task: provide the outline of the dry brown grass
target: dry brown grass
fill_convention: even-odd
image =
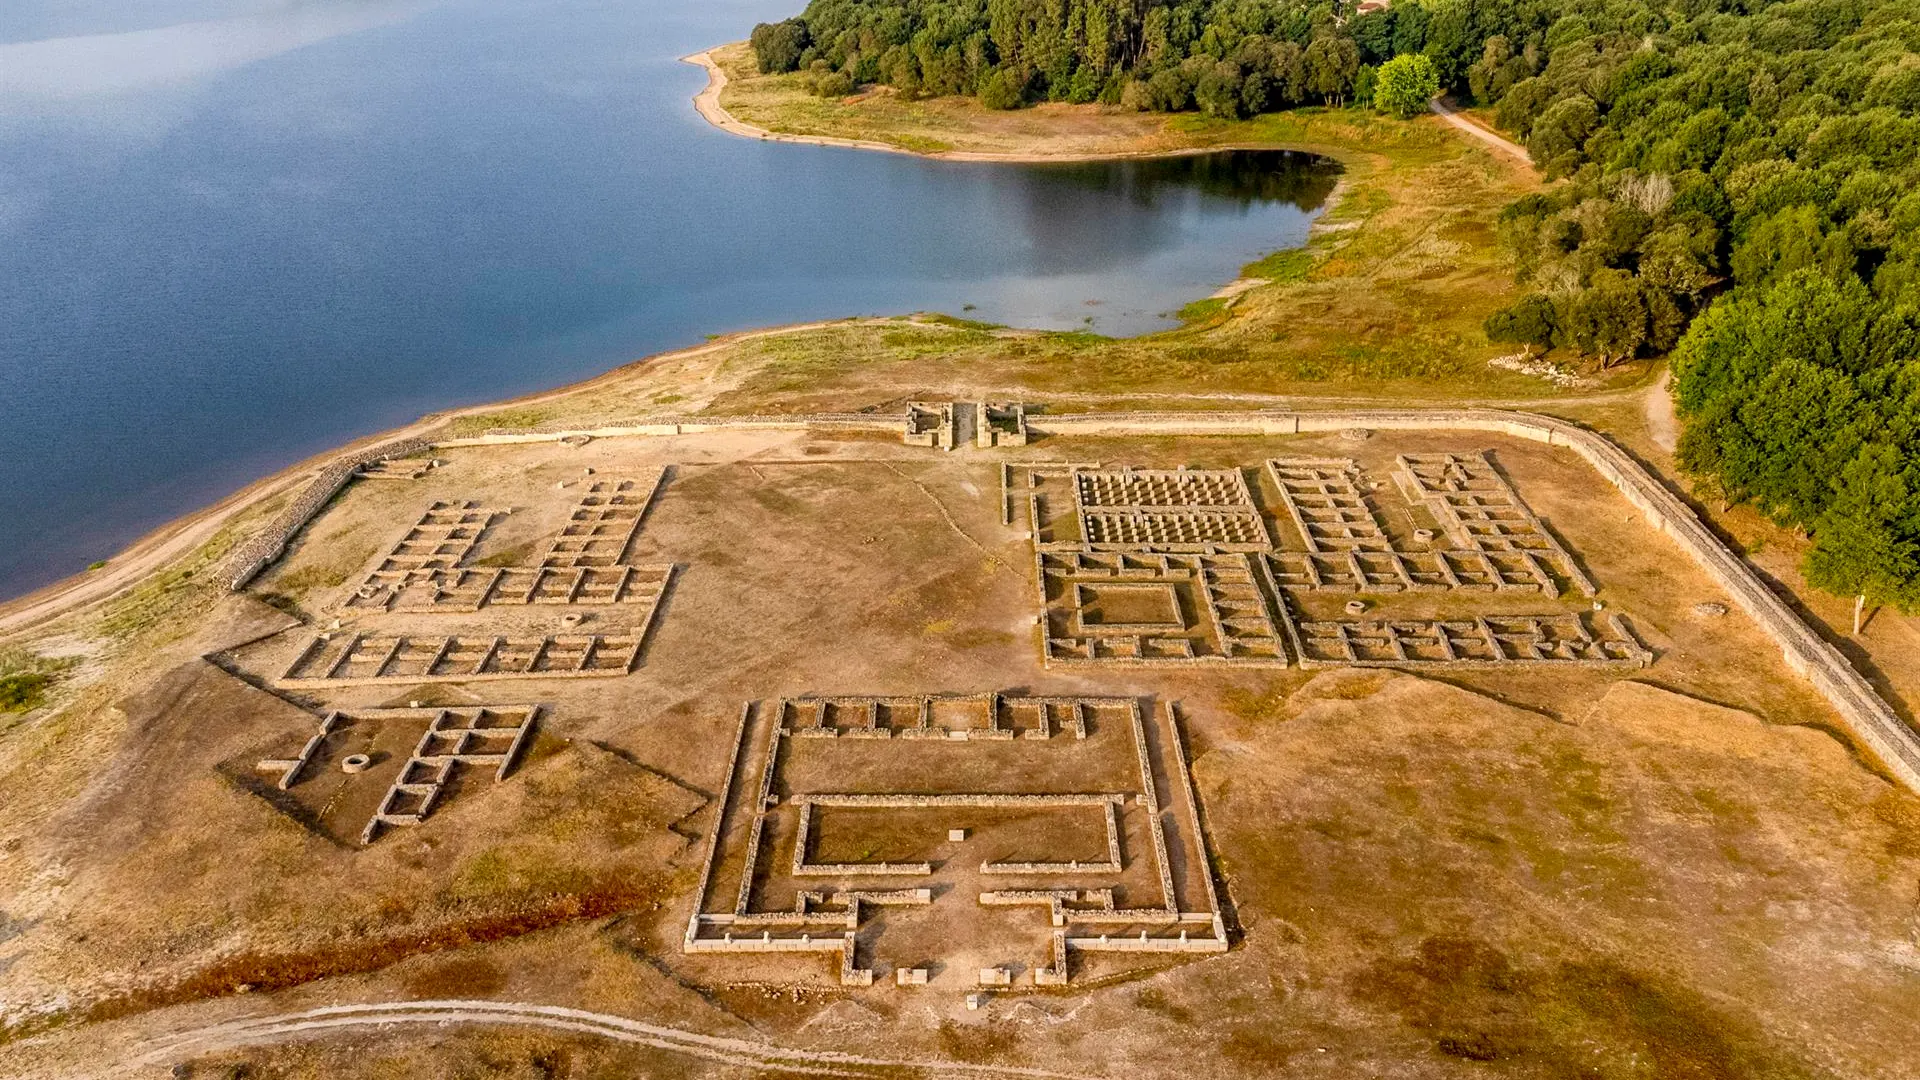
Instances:
[[[66,628],[101,645],[101,674],[0,739],[0,999],[36,1002],[52,986],[69,997],[34,1024],[127,1014],[7,1049],[63,1069],[206,1009],[244,1010],[256,998],[188,1005],[251,985],[261,1009],[457,992],[555,1002],[822,1048],[1135,1075],[1376,1075],[1386,1077],[1903,1077],[1915,1074],[1914,882],[1920,875],[1920,801],[1871,772],[1833,734],[1833,717],[1745,620],[1691,615],[1714,591],[1570,454],[1533,444],[1415,435],[1369,440],[1092,440],[1036,445],[1025,454],[1153,465],[1247,465],[1275,452],[1356,454],[1376,468],[1396,451],[1495,447],[1499,464],[1569,543],[1660,658],[1635,681],[1600,673],[1474,673],[1429,680],[1382,672],[1065,673],[1036,666],[1028,546],[999,523],[992,459],[908,450],[886,440],[721,435],[452,452],[453,464],[419,484],[352,488],[260,584],[320,612],[428,498],[472,497],[521,509],[482,560],[510,561],[577,496],[558,481],[681,462],[634,555],[687,565],[639,674],[554,687],[381,688],[342,695],[360,705],[524,696],[553,708],[541,753],[504,786],[465,792],[430,822],[359,853],[314,834],[219,771],[312,720],[194,659],[264,624],[204,581],[213,552]],[[1067,994],[1010,994],[971,1014],[952,995],[841,991],[825,967],[740,970],[677,952],[704,799],[716,790],[740,701],[801,692],[981,691],[1143,693],[1183,703],[1195,773],[1238,938],[1233,953],[1138,979],[1088,966]],[[1182,331],[1138,341],[1000,332],[932,320],[842,324],[636,368],[556,403],[475,417],[462,428],[602,423],[662,411],[806,411],[880,406],[909,396],[1046,397],[1065,407],[1193,407],[1245,393],[1361,393],[1415,400],[1550,393],[1549,387],[1485,370],[1476,323],[1505,287],[1485,227],[1503,200],[1530,182],[1432,126],[1309,111],[1234,129],[1161,119],[1154,139],[1288,142],[1342,157],[1345,197],[1305,256],[1267,267],[1282,278]],[[558,1035],[447,1029],[426,1040],[379,1036],[225,1052],[189,1062],[191,1076],[730,1075],[729,1068]],[[1732,514],[1720,522],[1769,569],[1791,566],[1792,540]],[[1634,433],[1636,403],[1552,407],[1627,433],[1636,452],[1661,461]],[[1084,126],[1092,139],[1112,118],[1040,109],[993,123]],[[288,645],[268,643],[234,661],[257,676]],[[885,121],[903,102],[844,105]],[[1894,685],[1920,677],[1896,646]],[[808,1027],[840,1003],[850,1023]]]
[[[1608,673],[1476,673],[1425,680],[1387,672],[1067,673],[1036,666],[1025,542],[1000,524],[993,462],[973,454],[934,455],[893,444],[769,433],[451,451],[449,466],[412,485],[353,487],[260,587],[349,564],[437,497],[518,507],[493,552],[556,526],[584,466],[608,476],[681,460],[634,553],[688,565],[640,673],[548,687],[377,688],[341,694],[344,705],[531,695],[551,708],[539,749],[511,780],[464,789],[427,823],[355,852],[302,827],[221,772],[313,722],[297,710],[197,661],[160,681],[129,668],[125,715],[109,726],[80,715],[64,721],[114,755],[86,795],[39,822],[1,865],[13,937],[1,997],[56,983],[76,996],[63,1020],[115,1017],[33,1045],[70,1063],[108,1033],[156,1030],[184,1011],[471,992],[657,1017],[722,1032],[746,1019],[775,1041],[904,1057],[1043,1066],[1068,1059],[1083,1073],[1282,1075],[1311,1067],[1380,1076],[1895,1077],[1910,1071],[1912,881],[1920,874],[1920,802],[1868,771],[1829,732],[1831,717],[1742,619],[1692,616],[1711,590],[1578,462],[1555,448],[1475,437],[1075,440],[1071,457],[1164,466],[1250,464],[1272,453],[1355,454],[1376,471],[1396,453],[1486,447],[1659,653],[1655,666],[1627,683]],[[676,948],[707,815],[741,700],[801,692],[973,691],[1014,687],[1178,698],[1238,944],[1232,954],[1140,977],[1083,960],[1078,990],[1009,995],[971,1014],[948,992],[841,991],[826,964],[684,958]],[[262,1075],[377,1075],[383,1067],[520,1077],[549,1051],[616,1070],[631,1052],[534,1034],[451,1032],[344,1061],[331,1044],[213,1054],[194,1068],[252,1068]],[[921,823],[822,842],[908,855],[933,826]],[[940,960],[939,928],[900,918],[891,931]],[[232,654],[239,670],[272,670],[271,641]],[[225,630],[188,626],[183,643],[246,635],[239,618]],[[307,597],[321,614],[354,576]],[[69,883],[54,894],[33,883],[55,866]],[[672,1072],[707,1068],[667,1057],[647,1067]]]

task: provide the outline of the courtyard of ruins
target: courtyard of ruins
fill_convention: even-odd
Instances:
[[[895,993],[955,991],[977,1008],[986,994],[1069,987],[1224,954],[1237,939],[1185,742],[1248,685],[1296,684],[1321,669],[1397,668],[1490,688],[1523,686],[1578,708],[1614,680],[1647,672],[1707,690],[1763,647],[1719,594],[1567,450],[1478,432],[1352,430],[1280,437],[1030,437],[1022,406],[914,405],[900,435],[789,426],[435,447],[427,457],[368,462],[245,590],[292,615],[278,630],[208,654],[211,665],[308,715],[217,765],[256,805],[352,852],[448,830],[486,829],[491,798],[513,784],[536,740],[604,739],[704,792],[698,877],[677,896],[680,961],[705,977]]]

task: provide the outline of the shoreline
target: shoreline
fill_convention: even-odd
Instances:
[[[242,514],[280,495],[295,492],[325,470],[359,451],[386,443],[432,433],[463,417],[559,400],[629,374],[642,365],[700,356],[741,342],[870,321],[859,317],[758,328],[714,337],[696,346],[642,356],[580,381],[525,395],[425,414],[408,424],[360,436],[259,478],[206,507],[172,519],[151,530],[106,559],[98,569],[83,570],[16,597],[0,601],[0,644],[52,621],[114,600],[165,566],[196,551]]]
[[[870,321],[850,317],[748,330],[709,339],[701,345],[636,358],[581,381],[527,395],[430,413],[402,426],[362,436],[261,477],[205,507],[162,523],[103,560],[99,568],[81,570],[22,595],[0,600],[0,644],[52,621],[107,603],[134,588],[153,573],[199,549],[236,518],[274,498],[299,492],[303,484],[354,453],[387,442],[426,435],[466,416],[557,400],[630,373],[641,365],[693,357],[748,340],[806,332],[838,324]],[[717,129],[740,138],[891,153],[929,160],[962,163],[1038,164],[1169,158],[1239,150],[1287,150],[1342,160],[1319,149],[1280,143],[1227,143],[1162,150],[1091,153],[1026,154],[973,151],[921,152],[878,141],[777,133],[740,121],[719,104],[729,76],[710,55],[718,46],[681,58],[681,62],[705,69],[709,82],[691,101],[697,114]],[[1308,235],[1318,234],[1345,192],[1348,180],[1342,176],[1321,206]],[[1233,299],[1261,283],[1238,275],[1207,298]]]
[[[0,646],[56,620],[115,600],[156,572],[199,549],[234,519],[283,494],[296,495],[328,469],[369,448],[405,439],[428,437],[465,417],[560,400],[631,375],[645,366],[693,358],[749,341],[811,332],[836,326],[883,325],[914,318],[913,313],[892,316],[840,318],[759,328],[714,337],[698,345],[642,356],[580,381],[530,394],[429,413],[405,425],[363,435],[275,471],[202,508],[165,522],[106,559],[98,570],[83,570],[22,595],[0,602]],[[1222,393],[1194,395],[1205,401],[1246,401],[1258,405],[1252,412],[1279,409],[1309,412],[1369,405],[1386,409],[1399,405],[1388,398],[1341,395],[1254,395]],[[1642,392],[1632,389],[1590,394],[1548,395],[1537,398],[1464,398],[1433,407],[1524,410],[1560,402],[1593,402]],[[264,520],[259,531],[268,531],[274,523]],[[240,552],[249,536],[234,547]],[[1237,279],[1228,289],[1249,279]]]
[[[741,121],[720,104],[720,94],[731,81],[723,69],[712,59],[712,52],[721,45],[681,58],[681,62],[705,69],[709,83],[692,99],[695,111],[713,127],[739,137],[761,141],[820,146],[898,154],[924,160],[963,163],[1036,164],[1165,159],[1234,151],[1291,151],[1339,160],[1322,151],[1283,143],[1237,142],[1157,150],[1045,153],[1013,153],[959,150],[923,152],[889,143],[832,136],[802,135],[776,132]]]

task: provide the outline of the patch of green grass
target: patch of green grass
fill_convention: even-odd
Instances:
[[[23,650],[0,650],[0,713],[32,711],[44,703],[46,692],[57,682],[59,673],[75,665],[78,661],[73,658],[48,658]]]
[[[180,610],[179,602],[195,597],[203,597],[210,592],[203,583],[195,580],[202,566],[188,565],[171,567],[149,577],[114,603],[100,622],[100,629],[110,637],[127,639],[167,621],[169,617]]]
[[[523,408],[491,412],[459,417],[450,422],[448,429],[450,434],[457,436],[478,435],[494,429],[503,429],[507,430],[533,428],[553,418],[554,410],[547,408]]]
[[[958,328],[985,332],[1003,329],[1002,325],[980,320],[959,317],[938,313],[927,313],[919,316],[919,321]],[[962,310],[973,310],[976,306],[969,304]]]
[[[44,693],[52,685],[53,677],[40,673],[19,673],[0,677],[0,713],[11,712],[27,712],[39,707],[44,699]]]
[[[910,356],[932,355],[947,352],[958,346],[977,345],[988,339],[986,333],[980,330],[964,330],[959,333],[939,332],[930,333],[925,329],[903,326],[888,329],[881,334],[880,342],[883,346],[898,353]]]
[[[155,647],[182,637],[196,625],[197,616],[228,591],[218,570],[236,544],[275,516],[285,504],[285,496],[272,499],[228,524],[197,551],[150,576],[106,607],[97,626],[103,635],[126,642],[139,636],[145,646]]]
[[[1307,249],[1289,249],[1274,252],[1255,262],[1247,264],[1241,271],[1241,277],[1264,279],[1277,284],[1304,280],[1317,261],[1314,255]]]
[[[1177,317],[1187,323],[1203,322],[1216,318],[1225,312],[1227,305],[1226,298],[1208,297],[1184,305],[1177,313]]]
[[[920,136],[906,135],[895,136],[894,141],[903,148],[917,153],[928,154],[946,153],[954,149],[953,144],[947,141]]]

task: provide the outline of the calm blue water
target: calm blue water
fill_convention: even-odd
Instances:
[[[1207,293],[1260,253],[1300,243],[1329,178],[1272,155],[1090,166],[984,166],[738,139],[709,128],[689,107],[705,76],[675,59],[800,8],[795,0],[8,0],[0,4],[0,596],[15,595],[79,570],[152,528],[296,459],[432,410],[559,385],[714,332],[825,317],[938,309],[1018,325],[1134,334],[1169,325],[1164,313]]]

